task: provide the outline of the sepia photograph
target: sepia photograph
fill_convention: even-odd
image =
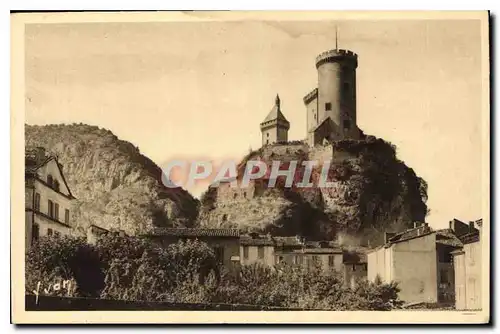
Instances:
[[[21,323],[465,323],[485,324],[490,321],[490,77],[489,15],[488,11],[441,12],[243,12],[177,12],[11,13],[11,160],[12,322]]]

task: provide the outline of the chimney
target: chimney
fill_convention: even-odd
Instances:
[[[450,220],[449,223],[449,229],[454,230],[453,221]]]

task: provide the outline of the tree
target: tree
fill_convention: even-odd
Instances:
[[[42,290],[61,281],[72,280],[76,283],[76,294],[82,296],[98,296],[100,291],[104,286],[104,276],[99,256],[99,254],[93,246],[86,243],[85,239],[81,238],[67,237],[58,238],[54,237],[42,237],[30,250],[26,255],[26,287],[27,291],[32,292],[38,288],[38,281],[42,288]],[[65,292],[61,290],[58,294],[62,294]]]

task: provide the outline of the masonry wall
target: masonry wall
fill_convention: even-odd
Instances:
[[[278,140],[278,132],[276,127],[271,127],[262,131],[262,144],[263,146],[269,144],[276,143]]]
[[[454,256],[455,284],[455,308],[458,310],[462,310],[466,309],[466,281],[465,260],[465,256],[464,252],[459,253]]]
[[[318,124],[320,120],[318,116],[318,102],[317,98],[314,98],[313,100],[309,102],[310,103],[306,105],[306,109],[307,117],[306,115],[307,123],[307,132],[309,132],[312,128]]]
[[[273,266],[275,263],[275,254],[273,246],[261,246],[245,245],[241,245],[240,248],[240,260],[242,265],[249,265],[259,263],[259,264]],[[261,258],[259,258],[259,249],[262,249],[264,256]],[[248,257],[245,257],[245,247],[248,252]]]
[[[367,262],[368,266],[367,275],[367,279],[373,282],[377,276],[384,282],[390,282],[392,279],[392,264],[391,260],[392,256],[392,248],[386,248],[382,247],[378,249],[367,254]]]
[[[466,309],[475,310],[481,309],[482,305],[481,304],[481,242],[475,242],[474,243],[466,244],[464,245],[465,267],[465,283],[466,289],[465,293],[466,303]]]
[[[330,116],[334,122],[338,125],[340,133],[344,138],[357,138],[358,134],[356,124],[356,82],[355,78],[356,74],[355,69],[340,62],[328,62],[321,65],[318,69],[318,105],[320,119]],[[343,123],[344,120],[349,120],[351,126],[349,130],[344,130]],[[331,103],[331,111],[326,110],[326,103]]]
[[[393,279],[398,282],[401,289],[400,295],[400,299],[408,303],[420,302],[437,303],[437,271],[435,234],[432,233],[425,236],[420,237],[401,242],[396,243],[391,246],[393,250],[393,269],[394,267]]]

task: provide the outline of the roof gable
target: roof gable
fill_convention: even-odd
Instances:
[[[63,171],[56,157],[51,156],[39,163],[34,165],[26,166],[26,172],[36,175],[39,180],[47,184],[47,179],[48,175],[51,175],[53,179],[58,181],[59,185],[59,192],[69,197],[74,198],[73,194],[72,194],[70,189],[64,176]]]

